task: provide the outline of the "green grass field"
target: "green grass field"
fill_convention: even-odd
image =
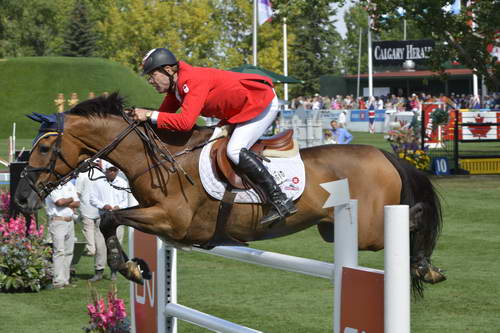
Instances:
[[[2,112],[0,124],[0,140],[7,139],[12,133],[13,123],[16,122],[16,137],[30,139],[37,133],[38,125],[33,121],[28,119],[25,115],[34,112],[49,114],[57,111],[54,101],[59,93],[63,93],[66,100],[70,98],[70,93],[77,92],[80,101],[87,99],[89,92],[93,92],[97,95],[107,92],[119,91],[125,97],[129,105],[146,106],[158,106],[162,99],[160,95],[141,77],[128,68],[115,62],[98,58],[55,57],[28,57],[22,58],[3,59],[0,63],[0,108]],[[70,107],[65,103],[66,109]]]
[[[473,176],[469,177],[437,178],[433,180],[443,199],[444,217],[444,228],[433,257],[435,265],[446,270],[448,280],[438,285],[428,286],[424,299],[412,303],[412,333],[440,332],[497,332],[500,325],[500,303],[498,299],[500,264],[498,258],[500,251],[500,220],[498,212],[498,199],[500,195],[500,176]],[[331,332],[333,292],[331,283],[323,279],[305,276],[223,259],[192,252],[180,252],[179,257],[179,299],[180,303],[265,332]],[[85,280],[93,273],[92,258],[83,257],[77,268],[78,278],[77,287],[63,290],[45,290],[39,293],[0,294],[0,320],[2,324],[2,332],[16,333],[59,332],[63,333],[80,332],[87,320],[85,306],[88,299],[88,288]],[[333,257],[332,247],[321,240],[314,227],[294,235],[279,239],[253,243],[252,247],[315,259],[331,261]],[[377,253],[361,252],[360,265],[381,268],[383,261],[383,251]],[[119,294],[128,300],[129,285],[121,276],[118,281]],[[188,323],[180,323],[180,332],[207,332]],[[106,280],[96,284],[104,294],[110,283]]]

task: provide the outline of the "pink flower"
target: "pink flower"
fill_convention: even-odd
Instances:
[[[92,304],[88,304],[87,307],[89,315],[93,316],[96,312],[97,311],[95,306]]]
[[[105,302],[104,304],[104,300],[105,299],[101,298],[97,301],[97,306],[99,314],[100,313],[104,313],[106,309]]]

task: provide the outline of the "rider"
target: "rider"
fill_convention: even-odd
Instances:
[[[268,214],[262,218],[261,223],[270,223],[279,221],[297,212],[292,200],[287,198],[263,164],[249,149],[264,133],[273,122],[278,112],[277,98],[270,79],[256,74],[245,74],[210,68],[194,67],[182,61],[178,61],[173,53],[165,48],[157,48],[149,51],[143,59],[143,75],[147,75],[148,82],[161,94],[166,95],[158,111],[136,108],[133,113],[134,120],[144,121],[149,120],[159,128],[178,131],[190,131],[194,126],[199,115],[221,119],[219,125],[234,124],[235,128],[227,146],[227,157],[257,186],[267,193],[271,206]],[[181,112],[175,112],[181,107]]]

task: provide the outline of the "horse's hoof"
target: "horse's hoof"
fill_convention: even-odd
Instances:
[[[446,280],[447,279],[442,270],[432,265],[430,265],[429,270],[425,275],[423,279],[423,281],[431,284],[435,284]]]
[[[118,271],[124,276],[124,277],[131,281],[139,284],[142,285],[144,284],[144,280],[143,278],[139,267],[135,262],[131,261],[127,261],[124,265],[124,267]]]
[[[144,284],[144,280],[149,280],[153,277],[146,262],[139,258],[134,258],[128,261],[123,265],[119,271],[123,276],[129,280],[142,285]]]
[[[139,270],[143,279],[148,280],[152,279],[152,275],[148,265],[145,261],[139,258],[136,257],[131,260],[131,261],[135,263],[139,268]]]
[[[422,281],[426,283],[435,284],[446,280],[447,279],[442,270],[430,264],[423,266],[413,267],[413,272],[416,277]]]

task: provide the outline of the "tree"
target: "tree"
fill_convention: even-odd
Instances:
[[[77,0],[74,5],[73,11],[71,13],[67,29],[64,40],[64,44],[62,48],[62,55],[66,56],[81,57],[89,57],[94,55],[97,36],[93,29],[94,24],[90,20],[85,0]]]
[[[172,50],[180,59],[190,62],[194,65],[202,65],[207,66],[216,65],[224,55],[218,42],[222,31],[221,26],[217,24],[216,9],[210,0],[168,2],[155,0],[149,1],[123,0],[106,1],[102,22],[98,22],[98,30],[102,37],[99,41],[99,55],[128,65],[136,70],[140,67],[141,58],[148,50],[158,47],[166,47]]]
[[[385,30],[389,29],[402,20],[398,12],[402,7],[407,18],[417,23],[415,27],[436,41],[436,46],[431,55],[431,64],[434,70],[444,72],[443,66],[446,62],[456,60],[467,67],[472,69],[475,73],[484,77],[488,88],[494,90],[499,86],[500,72],[500,59],[488,51],[493,47],[500,47],[500,28],[498,24],[500,20],[500,1],[492,0],[486,0],[466,1],[462,0],[461,11],[456,15],[444,6],[449,6],[455,1],[445,0],[422,0],[418,1],[408,0],[365,0],[364,3],[374,19],[374,30]]]
[[[65,15],[64,5],[62,7],[63,0],[1,0],[0,5],[0,57],[35,56],[44,56],[57,54],[62,38],[60,37],[64,28],[61,24]]]
[[[272,2],[278,12],[277,18],[279,22],[285,17],[289,23],[289,31],[295,36],[294,40],[290,45],[290,52],[294,54],[295,60],[290,63],[290,74],[305,81],[303,85],[296,85],[292,87],[292,94],[311,95],[319,91],[319,77],[325,74],[339,74],[341,67],[340,57],[337,56],[341,47],[341,37],[335,29],[335,23],[332,19],[335,13],[335,9],[330,4],[336,1],[319,0],[315,1],[299,0],[276,0]]]

